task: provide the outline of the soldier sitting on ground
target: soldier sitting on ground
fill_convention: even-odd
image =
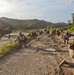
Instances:
[[[52,30],[52,35],[56,35],[56,29],[54,28],[53,32]]]
[[[50,33],[48,29],[46,32],[48,35]]]
[[[62,40],[63,38],[63,43],[66,44],[68,43],[69,39],[69,38],[66,32],[62,32],[61,35]]]
[[[39,35],[42,35],[43,33],[43,31],[41,30],[39,30]]]
[[[30,33],[27,35],[32,38],[32,32],[30,30]]]
[[[36,39],[37,35],[35,31],[31,33],[33,34],[32,35],[33,39]]]
[[[69,53],[69,54],[72,60],[72,63],[65,60],[64,60],[58,65],[61,66],[65,64],[69,66],[74,67],[74,38],[73,41],[72,39],[68,45]]]
[[[10,37],[10,33],[8,36],[8,39],[10,39],[11,35]]]
[[[60,35],[60,31],[58,30],[57,29],[56,33],[59,37]]]
[[[26,47],[26,45],[27,39],[25,35],[20,32],[18,38],[15,40],[18,40],[19,44],[19,46],[20,48],[25,47]]]

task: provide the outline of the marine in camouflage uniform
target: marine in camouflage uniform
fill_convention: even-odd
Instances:
[[[25,47],[26,47],[26,45],[27,39],[25,35],[20,32],[18,38],[17,39],[19,42],[19,46],[20,48]]]
[[[64,60],[58,65],[61,66],[65,64],[70,66],[73,67],[74,67],[74,39],[71,39],[71,40],[68,45],[69,53],[70,56],[72,60],[72,62],[67,62],[69,61]]]

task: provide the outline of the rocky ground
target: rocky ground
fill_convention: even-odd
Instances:
[[[29,43],[27,44],[31,46],[23,49],[16,49],[13,51],[11,51],[11,53],[0,59],[0,75],[74,75],[74,67],[64,66],[59,67],[59,63],[63,60],[65,59],[69,61],[71,61],[70,56],[69,58],[69,53],[67,47],[63,47],[63,49],[58,43],[54,42],[56,41],[48,37],[48,35],[44,35],[36,37],[39,38],[39,42],[38,40],[33,40]],[[52,51],[53,47],[54,49],[53,45],[50,46],[50,44],[56,44],[58,45],[58,48],[55,49],[55,51]],[[41,50],[45,48],[46,49],[52,48],[51,51],[47,51]],[[37,51],[37,47],[41,48]],[[59,39],[60,38],[56,39],[59,40]]]

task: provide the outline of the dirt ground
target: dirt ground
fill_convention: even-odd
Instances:
[[[39,41],[33,40],[29,43],[31,46],[32,47],[28,47],[23,49],[16,49],[12,51],[10,52],[12,53],[10,53],[1,59],[0,60],[0,75],[74,75],[74,67],[64,66],[59,67],[59,63],[63,60],[65,59],[69,61],[71,61],[70,56],[69,58],[69,53],[66,47],[65,47],[59,51],[57,51],[57,50],[53,52],[40,50],[38,52],[36,48],[38,47],[38,46],[42,48],[50,48],[49,44],[50,45],[51,42],[53,45],[54,41],[54,40],[50,38],[46,35],[43,36],[39,36],[37,37],[41,39]]]

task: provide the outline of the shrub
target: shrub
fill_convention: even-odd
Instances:
[[[8,53],[16,47],[17,47],[18,43],[18,41],[14,42],[15,41],[10,41],[10,42],[5,44],[1,47],[0,48],[0,58],[7,54]]]

